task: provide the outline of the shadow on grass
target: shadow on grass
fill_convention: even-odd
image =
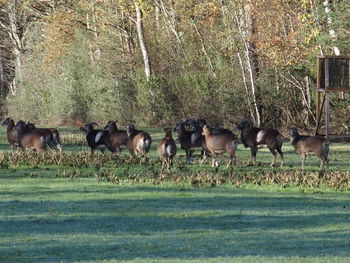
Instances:
[[[267,256],[302,257],[337,256],[346,256],[350,250],[350,213],[346,201],[319,196],[285,197],[274,194],[269,197],[267,192],[239,190],[233,192],[228,190],[214,191],[218,194],[226,193],[232,197],[214,196],[197,197],[197,194],[209,194],[209,190],[192,190],[183,192],[176,188],[134,187],[123,187],[102,192],[113,197],[98,200],[61,202],[57,201],[0,201],[0,237],[5,237],[15,243],[17,250],[0,240],[0,259],[16,258],[16,262],[33,257],[36,261],[55,262],[59,259],[86,260],[151,258],[165,258],[169,257],[191,259],[206,257]],[[194,196],[152,197],[138,196],[141,191],[147,192],[191,194]],[[43,189],[38,191],[40,195],[74,194],[88,195],[94,191],[47,191]],[[133,198],[123,198],[123,193],[134,193]],[[3,192],[2,194],[15,196],[20,193]]]

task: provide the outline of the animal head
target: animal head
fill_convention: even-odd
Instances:
[[[170,127],[167,127],[163,128],[163,129],[165,137],[172,137],[172,131]]]
[[[129,137],[133,132],[135,132],[136,128],[135,129],[135,125],[131,124],[127,126],[127,133]]]
[[[298,135],[298,131],[297,128],[289,128],[288,131],[291,138],[293,138],[297,136]]]
[[[203,128],[206,124],[206,120],[202,118],[197,118],[196,121],[196,129],[198,130],[203,129]]]
[[[26,126],[26,123],[23,121],[21,120],[17,122],[15,126],[15,130],[20,131],[20,132],[24,130]]]
[[[91,123],[87,123],[83,126],[85,127],[80,127],[79,130],[84,132],[87,133],[93,130],[95,126],[97,126],[99,125],[95,122],[89,122]]]
[[[90,122],[90,123],[85,124],[85,128],[87,125],[90,126],[94,127],[98,126],[98,123],[94,122]]]
[[[111,127],[115,125],[116,127],[116,122],[111,120],[109,121],[108,121],[106,125],[103,129],[103,130],[107,130],[111,128]]]
[[[85,133],[87,132],[86,128],[84,127],[79,127],[79,130]]]
[[[175,125],[174,129],[173,127],[173,132],[179,132],[182,127],[183,127],[181,122],[177,122]]]
[[[0,125],[5,126],[6,126],[12,123],[13,125],[14,123],[14,122],[12,118],[9,117],[5,119],[0,123]]]
[[[206,125],[205,124],[202,131],[202,135],[204,135],[205,137],[205,135],[210,133],[210,128]]]
[[[253,124],[250,118],[244,118],[240,123],[236,123],[236,127],[238,130],[242,130],[246,128],[252,128],[253,126]]]
[[[31,129],[36,129],[36,127],[34,123],[28,122],[24,125],[28,128]]]

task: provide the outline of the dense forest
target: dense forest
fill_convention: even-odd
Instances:
[[[315,127],[315,96],[317,68],[317,57],[323,55],[350,55],[350,0],[87,0],[0,0],[0,71],[1,115],[43,123],[63,125],[94,121],[116,120],[119,125],[134,122],[140,125],[162,126],[189,116],[206,118],[211,124],[231,126],[245,116],[251,117],[256,125],[279,127],[293,124],[302,127]],[[331,98],[332,125],[342,132],[350,132],[350,99],[347,93],[336,93]]]

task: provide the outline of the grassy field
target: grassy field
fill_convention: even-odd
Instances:
[[[337,191],[321,183],[307,185],[293,180],[288,184],[282,184],[274,180],[254,181],[266,172],[272,179],[280,173],[293,179],[317,175],[319,162],[316,157],[309,157],[305,173],[300,171],[300,160],[287,141],[284,146],[286,166],[282,168],[269,168],[271,156],[266,149],[259,151],[257,158],[260,163],[256,166],[248,165],[249,151],[240,144],[237,154],[242,160],[241,164],[232,168],[210,168],[209,163],[199,166],[196,158],[192,165],[183,165],[184,153],[181,149],[171,172],[161,172],[155,152],[156,141],[162,136],[157,129],[149,130],[155,139],[149,159],[130,162],[126,151],[122,157],[114,157],[110,154],[96,154],[95,158],[90,158],[83,135],[70,129],[62,131],[65,152],[61,155],[48,152],[45,156],[9,153],[2,128],[0,139],[0,262],[299,262],[350,262],[350,199],[348,186]],[[350,144],[331,144],[330,164],[326,171],[328,177],[335,176],[337,183],[349,174],[350,160]],[[237,184],[237,178],[252,177],[250,181]],[[212,179],[219,178],[227,180],[213,186]],[[69,162],[75,155],[79,160],[75,162]],[[196,183],[202,178],[208,178],[201,183]],[[225,158],[220,163],[227,163]]]

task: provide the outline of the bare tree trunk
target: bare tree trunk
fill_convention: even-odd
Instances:
[[[140,46],[142,52],[144,63],[144,69],[146,77],[147,82],[149,82],[151,78],[152,71],[151,70],[151,64],[149,58],[147,47],[144,38],[143,28],[142,19],[142,13],[136,0],[135,2],[136,18],[136,24],[137,30]],[[148,89],[151,99],[152,106],[151,109],[151,113],[154,118],[156,115],[153,105],[155,105],[156,98],[155,97],[155,93],[152,86],[150,84],[149,87],[149,91]]]
[[[97,42],[98,38],[99,38],[97,28],[96,15],[95,4],[93,0],[92,2],[92,25],[93,33],[95,38],[95,42]],[[98,45],[97,47],[96,45],[94,52],[94,57],[97,61],[98,60],[101,58],[101,50]]]
[[[326,0],[323,2],[324,8],[325,6],[325,11],[327,18],[327,23],[329,27],[329,32],[330,38],[334,41],[336,41],[337,37],[335,30],[332,27],[332,25],[333,21],[331,16],[330,15],[331,10],[330,6],[331,2],[332,1]],[[339,56],[340,55],[340,51],[338,47],[334,46],[332,48],[335,55]]]
[[[166,8],[166,7],[163,0],[158,0],[160,1],[156,1],[156,3],[157,7],[161,9],[163,12],[165,18],[168,25],[168,27],[174,35],[178,43],[182,42],[181,41],[179,34],[177,31],[176,27],[175,18],[175,13],[173,9],[171,8],[170,10]]]
[[[160,7],[157,5],[156,4],[155,11],[156,23],[156,27],[159,28],[160,28]]]
[[[138,1],[135,1],[136,19],[136,24],[139,41],[141,50],[143,56],[144,66],[144,70],[146,77],[147,81],[149,81],[151,76],[151,66],[148,53],[147,47],[144,40],[143,26],[142,23],[142,13],[137,2]]]
[[[281,77],[298,89],[300,90],[302,97],[302,103],[306,108],[307,111],[312,118],[314,122],[316,122],[316,118],[313,113],[311,107],[311,101],[309,91],[307,86],[306,89],[306,93],[305,91],[302,84],[291,74],[289,72],[289,78],[281,74]]]
[[[202,50],[204,54],[207,59],[209,68],[212,73],[215,78],[216,76],[213,65],[211,59],[206,50],[204,43],[204,41],[196,25],[194,23],[193,26],[201,43],[202,49]]]
[[[101,58],[101,51],[99,47],[95,44],[95,46],[91,43],[97,43],[98,38],[99,38],[97,30],[96,18],[95,9],[95,5],[94,0],[92,0],[90,5],[91,7],[91,18],[90,15],[89,10],[86,15],[86,27],[88,31],[92,31],[94,37],[94,41],[90,41],[88,42],[89,48],[89,52],[91,63],[95,64],[94,63]]]
[[[12,42],[13,48],[14,61],[15,69],[15,74],[11,84],[11,92],[13,96],[17,96],[19,91],[19,86],[22,81],[23,77],[22,70],[22,54],[24,49],[23,46],[23,38],[27,29],[26,25],[18,21],[19,12],[16,0],[12,0],[8,2],[8,19],[9,25],[7,31],[9,35]],[[19,26],[21,26],[23,31],[20,37]]]
[[[257,99],[259,95],[258,90],[256,83],[256,79],[259,72],[259,69],[257,65],[257,60],[254,47],[249,41],[249,39],[253,31],[254,24],[251,12],[252,12],[249,3],[242,8],[242,14],[243,18],[239,16],[235,10],[235,16],[236,24],[240,33],[240,38],[242,42],[245,56],[246,60],[246,64],[249,75],[251,86],[251,90],[256,122],[257,125],[260,126],[261,122],[260,106]]]
[[[248,88],[248,86],[246,78],[245,73],[243,62],[239,51],[238,50],[237,54],[239,61],[241,69],[243,81],[247,96],[247,98],[249,106],[250,116],[254,117],[254,115],[253,111],[251,107],[252,104],[250,98],[251,97]]]
[[[93,49],[91,41],[88,40],[89,52],[90,60],[92,64],[95,62]],[[86,27],[88,31],[91,30],[90,22],[89,13],[87,13],[86,16]]]

